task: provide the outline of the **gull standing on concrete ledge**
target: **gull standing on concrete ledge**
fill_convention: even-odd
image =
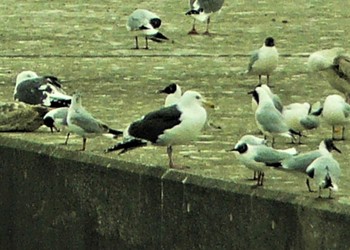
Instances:
[[[60,82],[57,77],[53,76],[47,76],[39,77],[35,72],[31,71],[23,71],[17,75],[16,80],[16,85],[14,91],[14,100],[20,101],[24,102],[28,104],[38,104],[50,107],[62,107],[69,106],[71,100],[71,96],[69,96],[63,91],[62,86]]]
[[[169,168],[179,168],[173,163],[172,152],[172,147],[175,145],[184,145],[197,138],[206,122],[207,118],[207,114],[203,105],[208,105],[213,108],[213,104],[207,102],[197,91],[186,91],[179,100],[176,105],[168,106],[147,114],[140,119],[130,124],[124,132],[124,142],[116,144],[116,145],[107,149],[106,152],[111,152],[117,150],[121,150],[120,154],[124,153],[129,150],[139,147],[145,146],[149,143],[160,146],[166,146],[169,160]]]
[[[273,101],[269,95],[266,90],[261,87],[257,87],[254,91],[250,92],[258,102],[258,106],[255,113],[255,117],[256,123],[260,131],[266,136],[272,136],[272,147],[274,146],[275,136],[281,136],[290,138],[294,139],[294,134],[299,135],[301,134],[289,128],[282,116],[282,114],[278,111],[274,105]]]
[[[284,169],[296,171],[300,172],[305,173],[308,166],[316,159],[322,156],[327,156],[331,155],[333,150],[337,151],[337,152],[341,153],[341,152],[334,144],[332,139],[325,139],[321,141],[317,150],[310,151],[305,153],[299,154],[290,158],[286,159],[281,162],[281,166],[283,170]],[[309,179],[307,177],[306,182],[306,184],[309,192],[313,192],[311,188],[309,183]]]
[[[267,146],[263,144],[257,144],[255,145],[244,142],[238,142],[235,146],[231,151],[236,152],[237,158],[248,168],[258,172],[257,186],[262,186],[264,178],[264,172],[269,169],[268,167],[276,166],[280,165],[280,162],[285,159],[291,157],[297,153],[296,149],[292,148],[285,150],[277,150],[273,148]]]
[[[62,108],[57,108],[50,111],[44,116],[43,120],[45,125],[50,128],[50,129],[53,134],[53,130],[56,130],[58,132],[62,129],[68,130],[67,116],[68,114],[68,107],[60,107]],[[64,145],[67,145],[70,134],[70,132],[68,131]]]
[[[238,148],[240,144],[245,143],[252,145],[266,145],[267,143],[268,142],[264,139],[251,135],[248,134],[241,137],[241,138],[236,144],[234,147],[234,148]],[[254,171],[252,180],[257,180],[258,176],[260,175],[260,171],[252,170]],[[245,164],[244,158],[240,157],[239,153],[238,155],[237,153],[236,155],[239,161],[243,164]]]
[[[332,126],[332,139],[336,139],[335,137],[335,133],[337,129],[336,126],[341,126],[342,128],[341,129],[342,133],[341,140],[345,140],[345,126],[349,124],[350,122],[350,104],[347,103],[342,96],[338,95],[334,94],[336,95],[331,95],[327,96],[323,106],[322,116],[327,123]]]
[[[270,81],[270,76],[272,72],[276,69],[278,62],[279,55],[277,50],[275,46],[275,42],[273,38],[271,37],[267,37],[269,38],[266,38],[264,43],[262,47],[251,54],[250,62],[249,63],[247,73],[249,74],[258,75],[259,77],[259,84],[263,83],[261,81],[262,75],[266,75],[267,77],[267,85],[269,85]]]
[[[307,167],[306,172],[309,177],[314,179],[318,183],[319,189],[319,198],[321,198],[321,190],[328,188],[329,190],[329,198],[331,198],[332,191],[338,191],[338,183],[341,172],[341,170],[338,162],[333,158],[331,154],[330,154],[319,157],[315,160]]]
[[[282,113],[283,108],[283,104],[279,96],[278,95],[273,93],[270,87],[266,84],[260,84],[255,87],[261,87],[267,92],[269,96],[272,100],[275,107],[278,111]],[[259,100],[258,101],[258,96],[254,95],[252,95],[252,108],[253,112],[255,112],[258,106]],[[251,92],[248,93],[251,94]]]
[[[137,9],[130,15],[127,22],[126,27],[128,31],[133,31],[141,33],[145,36],[145,49],[148,49],[148,39],[152,39],[150,40],[157,42],[162,42],[166,40],[168,40],[168,38],[158,31],[158,29],[161,25],[161,19],[154,13],[144,9]],[[136,44],[135,49],[139,49],[138,42],[138,35],[136,35],[135,38],[135,42]]]
[[[313,106],[309,103],[305,102],[306,103],[292,103],[288,105],[283,107],[282,115],[288,127],[298,132],[302,135],[302,132],[306,130],[310,130],[318,128],[320,124],[319,116],[322,114],[323,108],[318,102],[319,106],[316,110],[312,110]],[[299,136],[299,144],[301,144],[301,136]]]
[[[192,30],[187,33],[191,35],[195,34],[199,34],[195,28],[195,24],[196,20],[198,20],[202,22],[206,21],[207,23],[206,31],[202,34],[206,35],[210,35],[209,30],[210,16],[212,13],[220,11],[223,5],[224,1],[225,0],[190,0],[189,2],[190,6],[190,10],[186,12],[186,15],[192,16],[194,18]]]
[[[84,151],[86,146],[86,141],[88,137],[94,137],[98,135],[109,135],[114,138],[123,134],[123,132],[109,128],[107,125],[96,119],[87,111],[82,107],[82,103],[80,94],[74,94],[72,98],[72,102],[68,110],[67,118],[68,130],[71,132],[83,137],[83,144],[82,151]]]

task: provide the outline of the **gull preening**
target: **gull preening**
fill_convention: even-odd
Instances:
[[[188,15],[194,18],[193,25],[191,31],[188,32],[188,34],[198,34],[197,29],[196,31],[195,24],[196,20],[200,21],[201,22],[205,22],[205,20],[207,25],[206,27],[206,31],[202,34],[209,35],[209,30],[210,16],[214,13],[220,11],[223,5],[224,1],[225,0],[189,0],[190,10],[186,12],[186,15]]]
[[[263,75],[266,75],[267,79],[267,85],[269,85],[270,81],[270,77],[271,73],[275,70],[278,64],[278,60],[279,56],[278,52],[275,46],[275,42],[274,38],[270,37],[267,37],[264,42],[263,46],[259,49],[252,52],[248,66],[247,73],[250,74],[254,75],[258,75],[259,79],[259,84],[263,83],[262,82],[261,80]]]
[[[169,39],[157,30],[161,25],[161,20],[159,16],[152,12],[145,9],[137,9],[129,16],[127,22],[126,27],[128,31],[136,32],[143,35],[145,38],[145,49],[148,49],[148,39],[157,42],[163,42]],[[135,37],[135,49],[139,49],[138,40],[138,33]]]
[[[197,91],[186,91],[175,105],[165,107],[147,114],[140,119],[131,123],[124,132],[124,141],[106,150],[108,153],[117,150],[121,150],[120,154],[132,149],[148,145],[149,143],[160,146],[166,146],[169,160],[169,167],[174,168],[179,167],[174,164],[172,154],[174,144],[175,145],[185,145],[196,139],[200,135],[201,131],[205,124],[207,119],[207,113],[203,105],[214,106],[210,102],[206,101]]]
[[[38,76],[35,72],[31,71],[23,71],[17,75],[16,80],[16,85],[14,91],[14,100],[23,102],[29,104],[38,104],[50,107],[60,107],[69,106],[71,100],[71,96],[67,95],[63,89],[61,84],[57,77],[53,76]]]
[[[83,146],[81,150],[84,151],[86,147],[86,142],[88,138],[94,137],[99,135],[110,134],[114,138],[119,136],[123,134],[123,132],[118,130],[112,129],[104,123],[99,120],[95,119],[82,105],[81,95],[77,93],[72,96],[72,102],[68,110],[67,117],[67,123],[69,132],[71,132],[80,136],[83,138]]]

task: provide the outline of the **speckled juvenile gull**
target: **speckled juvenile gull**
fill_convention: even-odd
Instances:
[[[148,49],[148,39],[157,42],[162,42],[169,39],[157,30],[161,25],[161,19],[154,13],[145,9],[137,9],[129,16],[127,22],[126,27],[128,31],[137,32],[145,37],[145,49]],[[139,50],[138,41],[138,35],[135,35],[135,44],[136,42],[135,48]]]
[[[71,96],[67,95],[63,90],[60,82],[57,77],[53,76],[47,76],[39,77],[35,72],[31,71],[23,71],[17,75],[16,80],[16,85],[14,91],[14,100],[20,101],[29,104],[38,104],[50,107],[60,107],[69,106],[71,100]]]
[[[340,164],[332,157],[332,154],[326,154],[328,155],[323,155],[314,160],[311,164],[307,167],[306,172],[309,177],[314,179],[318,185],[319,189],[319,198],[321,198],[321,190],[329,188],[329,198],[331,198],[332,191],[338,191],[339,178],[341,174]]]
[[[332,139],[325,139],[321,141],[317,150],[310,151],[305,153],[302,153],[282,161],[281,164],[282,169],[291,170],[300,172],[305,173],[308,166],[316,159],[322,156],[326,156],[333,153],[331,152],[334,150],[340,153],[341,152],[334,144]],[[312,192],[312,190],[309,183],[309,179],[307,179],[306,182],[309,192]]]
[[[34,131],[43,125],[43,118],[45,114],[49,111],[47,107],[39,106],[41,105],[31,105],[21,102],[0,102],[0,132],[30,132]]]
[[[154,145],[162,146],[166,146],[169,160],[169,168],[177,168],[173,161],[172,154],[172,147],[175,145],[184,145],[195,139],[200,135],[201,131],[207,120],[207,113],[203,105],[214,106],[208,102],[196,91],[186,91],[179,100],[176,105],[165,107],[147,114],[140,119],[130,124],[124,132],[124,141],[113,146],[107,149],[106,152],[111,152],[117,150],[121,150],[120,154],[124,153],[129,150],[139,147],[145,146],[150,143]]]
[[[72,102],[68,110],[67,116],[67,120],[68,128],[69,132],[75,133],[83,138],[83,144],[82,151],[84,151],[86,146],[86,142],[87,138],[94,137],[98,135],[106,134],[110,134],[113,138],[123,134],[123,131],[114,130],[109,127],[104,123],[99,120],[95,119],[82,105],[81,95],[76,93],[72,98]]]
[[[204,33],[206,35],[210,35],[209,30],[210,16],[214,13],[220,11],[223,5],[224,1],[225,0],[189,0],[190,10],[186,12],[186,15],[192,16],[194,19],[193,23],[192,30],[187,33],[190,34],[198,34],[197,30],[195,28],[195,24],[196,20],[203,22],[207,21],[207,25],[206,30]]]
[[[350,104],[346,103],[344,99],[344,98],[339,95],[333,94],[335,95],[330,95],[326,97],[323,107],[322,115],[327,124],[331,125],[332,127],[332,138],[335,139],[335,133],[337,125],[342,127],[342,133],[341,140],[345,140],[345,126],[349,124],[350,120]]]
[[[272,137],[272,146],[274,145],[274,141],[276,136],[281,136],[290,138],[294,138],[294,135],[300,135],[300,134],[288,127],[288,126],[283,118],[281,113],[277,110],[271,98],[264,88],[260,87],[256,87],[254,91],[250,92],[258,100],[258,108],[256,109],[255,116],[256,123],[259,129],[265,136]]]
[[[326,79],[333,88],[344,94],[345,98],[348,103],[350,102],[350,55],[346,53],[345,49],[339,48],[333,48],[329,49],[317,51],[311,54],[308,60],[308,66],[311,72],[317,72],[325,79]]]
[[[281,161],[285,159],[289,158],[298,153],[295,148],[291,148],[283,151],[274,149],[263,144],[258,144],[254,145],[243,142],[238,142],[235,146],[231,151],[235,152],[238,159],[242,163],[248,168],[258,172],[258,176],[257,183],[258,186],[262,186],[264,178],[264,172],[268,170],[268,167],[279,166]]]
[[[271,73],[275,70],[278,64],[278,60],[279,56],[278,52],[275,46],[275,42],[273,38],[271,37],[267,37],[269,38],[266,38],[264,43],[262,47],[261,48],[257,50],[252,52],[248,66],[248,67],[247,73],[249,74],[258,75],[259,79],[259,84],[263,83],[261,81],[262,75],[266,75],[267,77],[267,85],[269,85],[270,81],[270,77]]]
[[[162,93],[167,94],[164,105],[165,107],[170,106],[176,104],[181,97],[182,95],[181,87],[177,84],[173,83],[164,88],[164,89],[158,91],[158,93]]]

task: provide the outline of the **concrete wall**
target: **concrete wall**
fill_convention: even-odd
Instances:
[[[267,191],[258,196],[251,187],[239,185],[231,182],[200,177],[177,171],[170,171],[165,168],[142,166],[92,155],[86,152],[73,152],[52,146],[44,146],[31,142],[0,136],[0,155],[1,159],[0,178],[0,249],[239,249],[350,249],[350,219],[348,206],[330,203],[312,201],[286,193]]]

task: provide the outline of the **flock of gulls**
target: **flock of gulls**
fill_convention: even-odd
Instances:
[[[253,179],[257,180],[257,186],[263,186],[265,172],[272,168],[289,171],[305,172],[308,191],[312,192],[309,182],[310,178],[316,180],[320,198],[322,189],[329,189],[329,199],[333,190],[337,191],[341,170],[339,164],[332,156],[333,151],[341,152],[333,142],[338,139],[345,140],[345,127],[350,121],[350,58],[342,48],[336,48],[317,51],[309,55],[308,68],[328,80],[331,86],[345,96],[334,94],[327,97],[324,103],[294,103],[284,106],[280,97],[271,91],[270,76],[278,65],[278,54],[273,37],[266,37],[262,47],[252,52],[246,71],[247,75],[254,75],[258,77],[259,84],[248,93],[252,95],[252,108],[257,126],[264,138],[248,134],[241,137],[232,150],[240,162],[248,168],[254,171]],[[214,108],[213,104],[196,91],[188,90],[183,93],[179,84],[171,84],[158,92],[167,94],[164,106],[157,110],[145,114],[139,119],[130,123],[124,130],[114,129],[96,118],[83,107],[81,94],[77,93],[69,95],[63,91],[61,83],[56,76],[40,76],[32,71],[22,71],[17,76],[13,102],[2,103],[0,131],[34,131],[44,124],[53,132],[63,130],[67,132],[65,143],[67,145],[71,132],[83,138],[81,151],[86,149],[87,138],[103,135],[113,138],[122,138],[118,143],[106,149],[105,153],[117,151],[121,154],[133,149],[150,145],[164,146],[167,150],[170,168],[184,168],[174,163],[172,154],[174,145],[187,145],[197,138],[207,123],[207,108]],[[148,40],[159,42],[169,39],[157,30],[161,24],[161,19],[149,10],[137,9],[129,17],[126,24],[127,30],[135,33],[136,48],[139,48],[137,37],[141,34],[145,39],[145,48],[148,49]],[[275,137],[288,137],[294,143],[301,143],[305,130],[318,129],[321,117],[332,129],[332,138],[321,138],[319,148],[313,151],[300,153],[294,148],[282,149],[275,148]],[[185,14],[194,18],[193,27],[189,34],[198,34],[195,25],[196,20],[207,23],[205,35],[209,34],[210,15],[220,10],[225,0],[190,0],[190,10]],[[266,83],[262,80],[262,76],[266,76]],[[341,132],[341,139],[335,136]]]

